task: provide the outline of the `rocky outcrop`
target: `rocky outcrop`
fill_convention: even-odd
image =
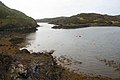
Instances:
[[[5,55],[5,53],[3,54],[0,53],[0,68],[1,72],[0,73],[0,79],[3,80],[3,79],[6,80],[58,80],[60,79],[60,75],[62,71],[62,68],[59,67],[54,60],[55,59],[51,56],[53,55],[47,54],[49,53],[38,55],[32,54],[28,54],[28,51],[26,55],[25,53],[27,52],[25,50],[24,54],[15,54],[18,56]],[[25,56],[26,56],[26,57],[20,57],[20,55]],[[29,58],[25,58],[27,57],[28,57]]]

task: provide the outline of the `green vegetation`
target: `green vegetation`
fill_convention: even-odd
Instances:
[[[0,31],[8,30],[6,31],[11,30],[22,30],[28,28],[30,29],[34,27],[34,29],[37,25],[36,21],[30,17],[27,16],[23,13],[19,11],[12,9],[9,8],[1,2],[0,3]]]
[[[94,13],[80,13],[82,14],[78,14],[70,17],[64,17],[60,18],[62,17],[47,19],[36,20],[38,21],[41,22],[39,21],[44,21],[45,23],[45,21],[50,23],[53,24],[59,25],[60,26],[55,26],[52,28],[66,28],[64,29],[73,28],[79,28],[84,27],[88,26],[86,27],[93,26],[120,26],[120,16],[118,15],[119,16],[114,16],[106,15],[105,13],[105,15]]]

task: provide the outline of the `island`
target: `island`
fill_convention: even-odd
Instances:
[[[118,15],[114,16],[105,14],[103,15],[104,14],[92,13],[83,13],[75,15],[74,15],[70,17],[60,17],[52,18],[38,19],[35,21],[40,22],[47,22],[51,24],[55,24],[55,26],[51,28],[58,29],[69,29],[73,28],[71,29],[76,28],[80,28],[89,27],[93,26],[91,27],[102,26],[115,26],[119,27],[120,25],[120,15]]]

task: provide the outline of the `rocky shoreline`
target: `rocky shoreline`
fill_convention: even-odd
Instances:
[[[62,24],[64,25],[59,24],[61,25],[58,24],[54,24],[58,26],[54,26],[51,28],[56,29],[75,29],[80,28],[93,27],[119,27],[120,25],[116,25],[118,24],[115,25],[110,24],[112,25],[109,24],[81,24],[67,25]],[[52,24],[54,23],[49,23]]]
[[[72,29],[81,28],[90,27],[90,25],[84,24],[81,24],[77,25],[61,25],[51,27],[54,29]]]
[[[83,74],[79,74],[72,71],[69,71],[69,69],[67,69],[60,65],[58,65],[56,58],[53,57],[52,54],[54,51],[47,52],[41,53],[32,53],[30,52],[26,49],[19,50],[21,42],[23,42],[25,35],[25,34],[14,33],[10,33],[8,34],[0,35],[1,39],[0,40],[0,80],[94,80],[112,80],[111,78],[100,76],[90,76]],[[16,35],[17,37],[17,38],[15,37]],[[16,41],[17,39],[17,43]]]

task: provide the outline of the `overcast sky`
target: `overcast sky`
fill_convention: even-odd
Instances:
[[[30,16],[36,19],[41,18],[55,17],[60,16],[69,16],[74,15],[80,13],[92,13],[90,12],[98,13],[114,15],[116,15],[120,14],[120,0],[1,0],[4,4],[11,8],[16,9],[23,12],[29,16]]]

